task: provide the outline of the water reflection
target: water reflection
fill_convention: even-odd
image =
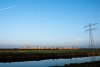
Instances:
[[[45,60],[37,61],[33,61],[19,62],[5,63],[0,63],[0,67],[22,67],[20,66],[25,67],[42,67],[55,66],[62,66],[66,64],[77,63],[82,63],[94,61],[100,61],[100,56],[93,56],[89,57],[82,57],[78,58],[66,59],[53,59]]]

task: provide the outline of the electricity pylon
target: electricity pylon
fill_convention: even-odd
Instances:
[[[91,24],[90,22],[89,25],[88,25],[84,27],[88,27],[89,28],[85,31],[89,31],[89,48],[93,48],[91,49],[95,48],[95,45],[93,36],[93,32],[92,31],[97,29],[94,27],[92,27],[98,23]]]

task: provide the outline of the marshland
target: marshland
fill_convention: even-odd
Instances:
[[[89,49],[85,48],[87,49],[84,48],[82,49],[0,49],[0,62],[12,62],[23,61],[34,60],[38,60],[51,59],[66,58],[82,57],[95,56],[99,56],[100,54],[100,49]]]

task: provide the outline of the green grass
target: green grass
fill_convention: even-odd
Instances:
[[[48,59],[62,58],[66,58],[79,57],[91,56],[92,54],[90,53],[93,53],[94,56],[98,56],[99,55],[100,57],[100,49],[94,49],[96,50],[88,49],[84,49],[70,50],[58,50],[60,49],[52,50],[54,49],[50,50],[51,49],[47,50],[41,50],[27,49],[0,49],[0,62],[12,62],[15,61],[13,62],[18,61],[35,60]]]
[[[28,50],[22,49],[24,50],[20,49],[10,49],[8,50],[0,50],[0,55],[3,54],[56,54],[69,53],[81,53],[86,52],[84,53],[95,52],[100,52],[100,49],[94,49],[96,50],[88,49],[84,49],[70,50],[38,50],[26,49]]]
[[[39,50],[27,49],[7,49],[9,50],[3,49],[5,50],[0,49],[0,54],[2,52],[6,52],[4,53],[9,52],[29,52],[42,53],[60,53],[73,52],[90,52],[94,51],[95,52],[99,52],[100,50],[100,49],[93,49],[95,50],[89,49],[82,49],[70,50],[52,50],[54,49],[50,50]]]

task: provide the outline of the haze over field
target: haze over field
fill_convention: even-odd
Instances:
[[[0,0],[0,47],[9,47],[9,45],[14,45],[10,47],[18,47],[24,45],[44,46],[59,46],[78,47],[88,47],[88,32],[85,32],[86,29],[89,29],[83,27],[89,24],[87,23],[98,23],[95,27],[98,29],[95,31],[93,31],[94,35],[94,38],[96,47],[100,47],[99,44],[100,46],[100,0]]]

